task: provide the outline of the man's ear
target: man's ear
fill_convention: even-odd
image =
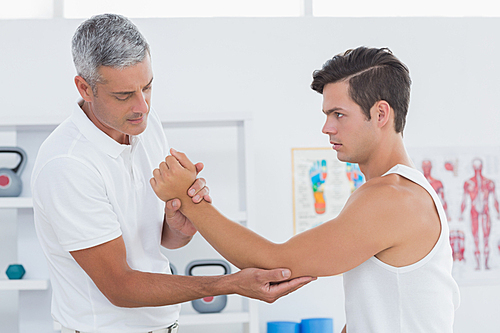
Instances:
[[[91,102],[93,100],[94,96],[91,86],[88,84],[84,78],[80,76],[75,76],[74,81],[78,91],[80,94],[83,100],[87,102]]]
[[[389,121],[391,118],[392,113],[393,115],[393,111],[391,107],[388,102],[384,100],[379,100],[381,101],[376,102],[372,110],[375,114],[372,114],[372,118],[375,117],[378,127],[381,128],[385,126]]]

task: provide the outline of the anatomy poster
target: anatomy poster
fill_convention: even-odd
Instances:
[[[294,215],[294,234],[302,232],[334,218],[338,215],[351,193],[362,184],[364,183],[364,177],[356,164],[345,163],[338,160],[336,156],[336,152],[329,148],[297,148],[292,150],[293,203]]]
[[[486,148],[466,149],[458,148],[443,148],[407,149],[416,167],[422,171],[436,191],[442,202],[447,215],[450,232],[450,241],[454,256],[453,275],[459,284],[469,284],[500,283],[500,214],[499,210],[500,162],[500,148]]]

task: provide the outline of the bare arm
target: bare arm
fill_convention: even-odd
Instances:
[[[313,279],[310,278],[302,278],[284,282],[289,277],[289,270],[279,269],[268,271],[253,269],[244,270],[230,275],[216,276],[180,276],[167,274],[147,273],[131,269],[126,260],[126,251],[122,236],[109,242],[91,248],[70,252],[73,257],[89,276],[100,290],[108,299],[113,304],[120,307],[138,307],[170,305],[205,297],[226,294],[237,294],[270,302],[299,288]],[[278,284],[274,282],[283,282]]]
[[[194,235],[197,231],[193,224],[178,210],[180,203],[179,199],[173,199],[165,203],[165,215],[163,225],[161,244],[166,248],[171,249],[181,248],[189,243]],[[187,193],[192,199],[192,203],[198,203],[204,200],[209,203],[212,202],[206,182],[204,178],[198,178],[189,189]],[[203,163],[197,163],[195,166],[197,174],[202,171],[204,166]]]
[[[277,267],[286,267],[292,269],[292,276],[326,276],[338,274],[353,268],[379,252],[392,246],[394,237],[388,230],[398,233],[397,229],[385,228],[384,224],[401,217],[392,215],[395,211],[387,208],[387,198],[392,198],[390,194],[378,193],[374,196],[373,191],[356,190],[341,214],[335,219],[295,236],[283,244],[276,244],[267,240],[244,227],[227,219],[212,206],[204,202],[195,205],[187,197],[186,190],[194,179],[194,168],[183,154],[172,151],[181,161],[182,165],[172,156],[167,157],[166,163],[162,163],[153,173],[155,178],[151,180],[152,187],[163,201],[177,196],[182,202],[181,211],[194,223],[198,230],[216,250],[232,263],[240,268],[255,267],[269,269]]]

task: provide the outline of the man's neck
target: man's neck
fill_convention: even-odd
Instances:
[[[409,157],[404,146],[402,135],[398,134],[391,137],[378,145],[379,149],[370,155],[368,159],[363,163],[359,163],[360,170],[364,174],[367,181],[373,178],[382,176],[384,174],[393,167],[398,164],[400,164],[415,168],[414,164]]]
[[[130,136],[124,133],[121,133],[119,137],[113,137],[107,133],[104,129],[106,126],[99,121],[92,110],[92,106],[89,102],[83,101],[83,103],[79,104],[81,109],[85,113],[88,118],[96,127],[114,140],[121,144],[130,145],[131,139],[130,141]]]

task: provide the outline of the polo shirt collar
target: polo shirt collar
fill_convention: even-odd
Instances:
[[[85,138],[94,144],[99,149],[113,158],[117,158],[124,150],[132,148],[130,145],[120,144],[98,128],[95,125],[87,116],[81,108],[83,100],[79,100],[76,104],[71,115],[71,120],[78,128]],[[139,141],[140,135],[136,136],[130,138],[131,145],[135,145]]]

